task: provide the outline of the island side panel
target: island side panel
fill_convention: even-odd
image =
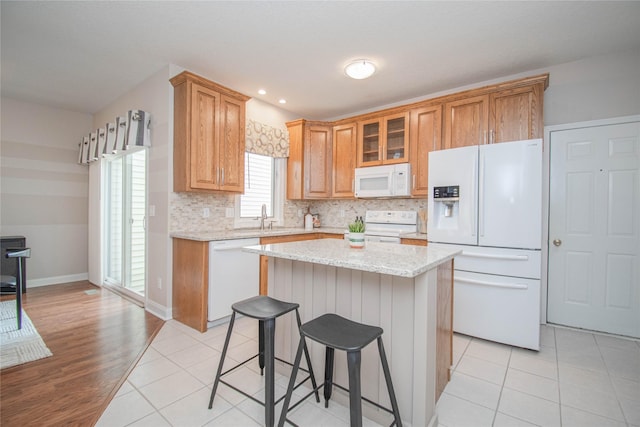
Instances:
[[[205,332],[207,328],[208,286],[209,268],[209,242],[173,238],[173,263],[172,286],[172,318],[201,332]]]
[[[328,312],[333,312],[353,320],[383,327],[383,340],[391,370],[402,419],[414,425],[428,425],[431,421],[435,405],[435,320],[436,270],[431,270],[432,274],[425,273],[414,279],[352,270],[277,258],[269,258],[269,295],[276,298],[299,303],[302,321],[306,322]],[[376,344],[372,344],[363,350],[362,365],[362,385],[363,395],[386,406],[390,405]],[[276,330],[276,355],[286,360],[293,360],[299,337],[294,322],[295,316],[279,318]],[[322,379],[324,374],[324,346],[311,342],[310,351],[316,377]],[[344,385],[348,384],[346,358],[343,352],[337,352],[335,362],[335,382]],[[417,335],[423,348],[419,357],[415,355],[414,344]],[[414,378],[415,363],[424,365],[421,377]],[[422,420],[412,420],[416,405],[421,408]],[[365,414],[375,419],[377,410],[369,409],[365,406]],[[418,298],[415,293],[416,283],[423,288]],[[432,401],[416,400],[416,396]],[[423,390],[415,395],[416,388]],[[336,399],[340,399],[339,393],[335,393]]]
[[[451,369],[453,362],[453,260],[441,264],[437,268],[437,336],[436,349],[437,353],[436,370],[436,401],[437,401],[451,377]]]
[[[414,301],[415,307],[414,325],[413,372],[414,377],[413,388],[413,405],[412,422],[414,426],[438,425],[435,419],[435,407],[436,361],[437,357],[436,342],[436,332],[437,310],[436,305],[437,287],[437,270],[435,268],[415,277],[415,297]]]

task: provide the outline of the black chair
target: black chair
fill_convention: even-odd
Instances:
[[[2,281],[11,284],[15,284],[16,289],[17,319],[17,324],[19,330],[22,326],[22,283],[24,283],[23,273],[24,269],[24,259],[30,257],[31,253],[30,248],[7,248],[6,258],[15,258],[18,262],[17,277],[11,276],[4,276]]]
[[[380,328],[355,322],[334,314],[325,314],[306,323],[300,327],[300,340],[279,423],[279,427],[284,425],[286,413],[302,402],[300,401],[289,409],[289,405],[293,390],[293,380],[297,374],[303,348],[306,348],[305,338],[308,338],[326,346],[325,359],[325,375],[324,384],[317,387],[324,387],[325,407],[328,407],[333,385],[349,393],[350,409],[350,426],[362,426],[362,408],[361,399],[393,415],[395,420],[391,425],[402,427],[402,423],[381,336],[384,331]],[[391,410],[361,396],[360,370],[361,366],[361,350],[376,339],[387,387],[392,407]],[[334,349],[346,351],[347,355],[349,385],[348,389],[333,382]]]
[[[267,296],[257,296],[233,304],[231,317],[224,345],[212,390],[208,408],[212,408],[213,402],[219,383],[226,385],[265,407],[265,425],[269,427],[274,425],[275,417],[274,413],[276,404],[280,402],[284,396],[275,401],[274,394],[274,379],[275,359],[292,366],[289,362],[276,357],[274,352],[275,324],[276,318],[295,310],[297,323],[300,329],[301,322],[298,310],[300,304],[280,301]],[[234,324],[236,313],[259,320],[259,353],[222,373],[222,371]],[[266,367],[265,384],[265,401],[261,402],[252,396],[222,379],[222,377],[252,360],[259,356],[259,366],[263,375]],[[311,378],[313,391],[306,395],[303,399],[315,393],[316,401],[320,403],[315,377],[311,368],[310,358],[305,344],[303,348],[306,358],[308,370],[301,369],[309,374],[297,384],[294,388],[298,387]],[[292,381],[295,383],[295,377]]]

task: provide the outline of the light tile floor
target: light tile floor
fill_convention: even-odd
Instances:
[[[454,334],[454,369],[452,377],[437,405],[440,427],[520,426],[613,426],[640,427],[640,341],[548,326],[541,326],[541,352],[530,351]],[[229,388],[221,384],[212,411],[207,409],[209,396],[226,333],[227,324],[215,327],[202,334],[175,321],[169,321],[164,326],[99,420],[98,427],[147,426],[159,427],[222,426],[258,426],[263,424],[264,414],[262,407]],[[302,426],[348,426],[348,408],[333,402],[328,410],[311,398],[290,413],[290,419]],[[257,347],[257,322],[251,319],[237,319],[228,356],[228,363],[251,356]],[[226,377],[236,384],[262,398],[263,384],[256,362]],[[277,394],[285,392],[287,378],[279,375],[276,380]],[[364,425],[372,426],[379,425],[366,419]]]

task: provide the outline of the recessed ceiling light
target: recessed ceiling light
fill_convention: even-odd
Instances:
[[[286,104],[287,101],[284,99],[280,99],[279,102],[281,104]]]
[[[266,90],[262,89],[259,89],[258,92],[260,95],[265,95],[267,93]]]
[[[364,59],[359,59],[348,64],[345,68],[345,73],[350,77],[354,79],[364,79],[369,77],[375,73],[376,69],[375,65],[371,61]]]

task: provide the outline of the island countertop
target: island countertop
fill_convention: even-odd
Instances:
[[[371,242],[367,242],[364,248],[360,249],[350,248],[347,241],[334,239],[319,239],[304,241],[251,246],[243,248],[244,251],[280,258],[363,271],[412,278],[436,267],[440,264],[451,259],[462,251],[456,249],[430,248],[430,247]]]

